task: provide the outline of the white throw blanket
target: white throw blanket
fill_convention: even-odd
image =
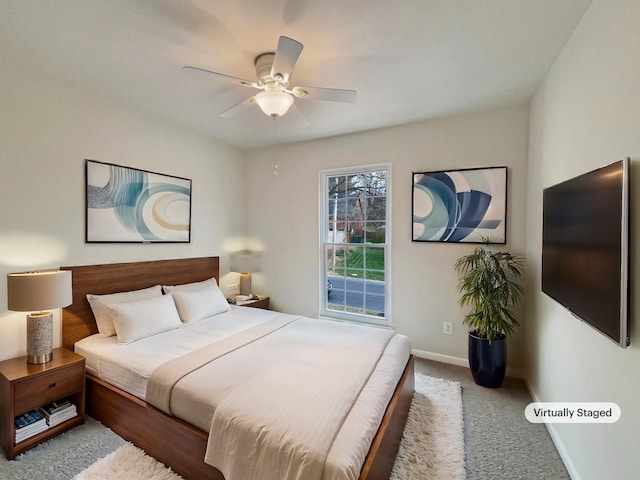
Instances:
[[[225,396],[216,409],[213,418],[205,461],[221,470],[227,480],[321,480],[326,458],[335,437],[351,407],[364,385],[393,334],[390,330],[326,321],[301,318],[270,335],[278,348],[287,349],[286,361],[263,370],[257,365],[257,374],[249,381],[239,384]],[[282,335],[283,341],[275,340]]]

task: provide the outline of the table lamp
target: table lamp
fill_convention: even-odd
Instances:
[[[242,295],[252,295],[251,273],[258,270],[258,255],[250,252],[241,252],[239,253],[235,253],[231,255],[231,266],[230,270],[236,272],[240,272],[239,283],[239,293]]]
[[[27,363],[34,364],[43,364],[52,360],[53,326],[53,313],[48,310],[69,306],[72,302],[72,292],[71,271],[50,270],[43,271],[7,274],[8,309],[13,311],[28,312],[38,312],[27,314]]]

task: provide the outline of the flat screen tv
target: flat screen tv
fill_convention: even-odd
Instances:
[[[542,291],[568,309],[572,314],[624,348],[629,345],[629,296],[628,273],[629,257],[628,253],[629,231],[629,160],[628,158],[544,189],[543,196],[542,283]]]

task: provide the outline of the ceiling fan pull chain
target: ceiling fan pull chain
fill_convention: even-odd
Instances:
[[[272,116],[274,124],[274,159],[273,174],[274,176],[278,176],[278,139],[277,116]]]

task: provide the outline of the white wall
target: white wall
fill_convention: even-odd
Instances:
[[[244,222],[227,206],[244,204],[243,158],[241,153],[202,136],[158,120],[82,90],[74,85],[4,64],[0,70],[0,198],[2,206],[0,216],[0,360],[25,354],[26,337],[25,314],[6,311],[6,273],[37,268],[51,268],[59,266],[215,255],[221,255],[221,272],[225,274],[226,252],[243,248],[241,235],[244,231]],[[121,245],[84,243],[85,227],[84,171],[86,158],[129,166],[192,179],[192,242],[188,244]],[[55,316],[54,343],[59,346],[59,310]]]
[[[640,297],[638,241],[640,211],[637,200],[640,189],[640,53],[640,3],[636,0],[595,0],[537,93],[531,107],[531,130],[527,205],[527,256],[537,260],[532,264],[526,330],[526,372],[533,394],[541,401],[615,401],[622,409],[621,421],[612,425],[552,425],[551,430],[573,478],[587,480],[639,478],[640,462],[637,447],[640,437],[640,376],[637,371],[640,364],[640,312],[635,301]],[[631,346],[623,350],[574,318],[553,301],[540,292],[541,216],[542,188],[627,156],[632,159],[631,278],[632,309]]]
[[[458,257],[471,251],[472,245],[411,242],[411,203],[412,171],[431,171],[444,169],[508,165],[509,169],[508,214],[508,248],[523,253],[525,249],[524,225],[527,151],[528,147],[528,106],[420,123],[281,147],[278,150],[279,176],[272,175],[275,150],[271,148],[248,154],[248,231],[255,239],[255,248],[264,249],[261,274],[254,274],[254,292],[270,294],[274,309],[316,317],[319,312],[319,171],[330,168],[381,163],[392,163],[392,252],[391,256],[392,320],[397,330],[410,336],[414,349],[437,358],[465,364],[467,344],[466,329],[462,324],[463,312],[458,306],[457,281],[453,266]],[[509,365],[517,369],[521,366],[520,343],[516,337]],[[454,336],[442,335],[442,321],[454,322]]]

